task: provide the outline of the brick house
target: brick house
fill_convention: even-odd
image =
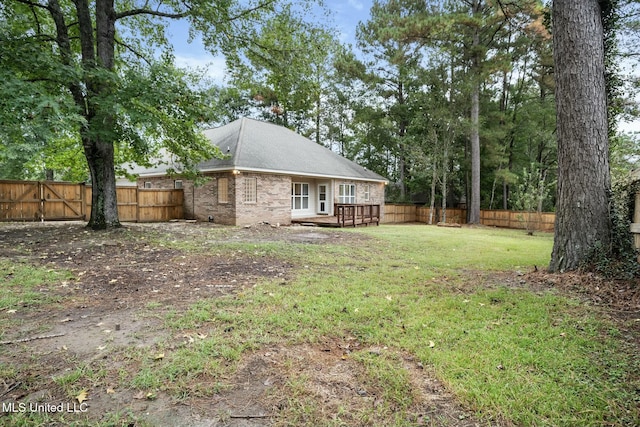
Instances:
[[[387,179],[286,128],[266,122],[246,118],[242,118],[224,126],[204,131],[205,136],[225,154],[225,158],[208,160],[199,164],[198,169],[209,179],[202,185],[195,187],[191,181],[168,176],[165,167],[135,171],[138,176],[137,185],[142,188],[182,188],[184,192],[184,211],[187,218],[230,225],[245,225],[263,222],[285,224],[304,218],[335,215],[335,204],[383,205]]]

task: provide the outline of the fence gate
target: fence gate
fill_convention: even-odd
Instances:
[[[31,181],[0,181],[0,221],[7,221],[67,220],[73,220],[84,219],[84,185],[75,183]]]
[[[84,219],[84,185],[64,182],[40,182],[42,199],[42,208],[44,220],[73,220]]]

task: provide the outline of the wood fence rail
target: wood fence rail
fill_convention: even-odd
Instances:
[[[355,227],[358,225],[373,223],[378,225],[380,220],[380,205],[374,204],[375,205],[353,204],[334,204],[334,211],[336,215],[338,224],[342,227],[349,225]]]
[[[90,216],[92,188],[82,183],[43,181],[17,181],[1,180],[0,185],[0,221],[20,221],[85,220]],[[180,188],[175,190],[157,189],[141,189],[134,187],[117,187],[118,213],[121,222],[147,222],[166,221],[183,218],[183,192]]]
[[[543,212],[544,213],[501,210],[481,210],[480,215],[480,223],[484,225],[508,228],[552,232],[554,229],[555,217],[555,213]],[[385,204],[382,223],[398,223],[415,222],[428,223],[431,212],[429,207],[412,205],[407,205]],[[452,208],[446,208],[446,222],[463,224],[466,223],[466,209]],[[432,224],[435,224],[443,220],[442,210],[438,209],[433,212]]]

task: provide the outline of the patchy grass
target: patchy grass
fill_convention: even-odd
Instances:
[[[237,293],[208,298],[190,297],[188,304],[174,305],[152,293],[141,302],[142,318],[162,323],[157,340],[107,351],[103,360],[82,363],[55,376],[53,382],[71,400],[86,388],[96,394],[108,384],[149,401],[169,394],[174,401],[208,398],[231,388],[228,379],[244,368],[245,380],[261,370],[243,367],[243,361],[260,352],[262,363],[276,362],[283,381],[273,385],[269,378],[251,384],[272,384],[270,397],[278,415],[271,420],[274,426],[309,425],[362,425],[395,426],[461,425],[438,414],[426,416],[423,388],[416,380],[416,371],[432,374],[461,402],[472,417],[488,424],[532,426],[640,425],[637,348],[596,308],[548,289],[530,288],[523,273],[548,264],[553,236],[487,228],[444,228],[410,225],[393,225],[331,232],[352,237],[318,244],[287,241],[251,240],[251,234],[230,233],[231,228],[203,228],[195,238],[159,231],[144,234],[144,246],[164,248],[172,257],[184,254],[243,263],[278,261],[294,266],[287,278],[270,276]],[[0,269],[10,272],[1,277],[0,314],[11,307],[47,303],[47,287],[70,278],[69,274],[0,260]],[[336,384],[324,384],[313,376],[317,373],[300,365],[310,362],[299,353],[277,353],[280,349],[295,349],[310,354],[327,343],[340,343],[343,364],[336,374]],[[13,414],[3,419],[13,425],[44,425],[64,421],[78,425],[142,425],[146,422],[125,411],[105,414],[100,420],[70,420],[49,415]],[[360,403],[324,402],[318,387],[347,387]],[[8,381],[18,381],[24,368],[0,363],[0,374]],[[142,239],[134,233],[120,233],[138,245]],[[263,355],[275,351],[281,358]]]
[[[369,235],[376,239],[348,247],[262,247],[253,244],[253,250],[267,250],[292,260],[298,267],[297,280],[285,286],[280,283],[265,283],[237,297],[213,301],[200,301],[184,314],[173,313],[166,321],[172,328],[202,328],[217,339],[219,348],[228,348],[233,357],[225,358],[231,363],[244,348],[284,341],[291,343],[316,342],[324,337],[353,336],[365,345],[386,346],[413,354],[483,419],[508,420],[518,425],[626,425],[638,421],[630,375],[637,369],[622,343],[607,332],[609,327],[592,308],[553,293],[528,290],[515,279],[496,280],[486,271],[507,270],[527,270],[547,264],[552,244],[551,235],[528,236],[519,232],[488,229],[459,229],[407,226],[383,226],[352,231]],[[396,362],[356,353],[356,359],[365,365],[368,377],[379,384],[392,408],[396,426],[412,417],[404,411],[411,405],[410,383]],[[322,424],[312,401],[297,400],[292,416]],[[303,378],[288,385],[293,392],[304,387]],[[211,350],[202,349],[187,357],[195,359]],[[177,368],[176,372],[187,375],[190,370]]]
[[[0,312],[6,310],[16,310],[22,307],[28,307],[51,302],[51,298],[48,287],[54,284],[63,282],[72,278],[70,272],[32,266],[28,264],[18,263],[7,260],[0,260]]]

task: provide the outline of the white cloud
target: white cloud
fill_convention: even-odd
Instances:
[[[222,56],[213,56],[207,53],[204,53],[200,55],[188,55],[176,53],[175,58],[175,62],[178,67],[198,70],[203,71],[204,75],[215,83],[220,85],[224,84],[226,73],[226,69],[225,58]]]

